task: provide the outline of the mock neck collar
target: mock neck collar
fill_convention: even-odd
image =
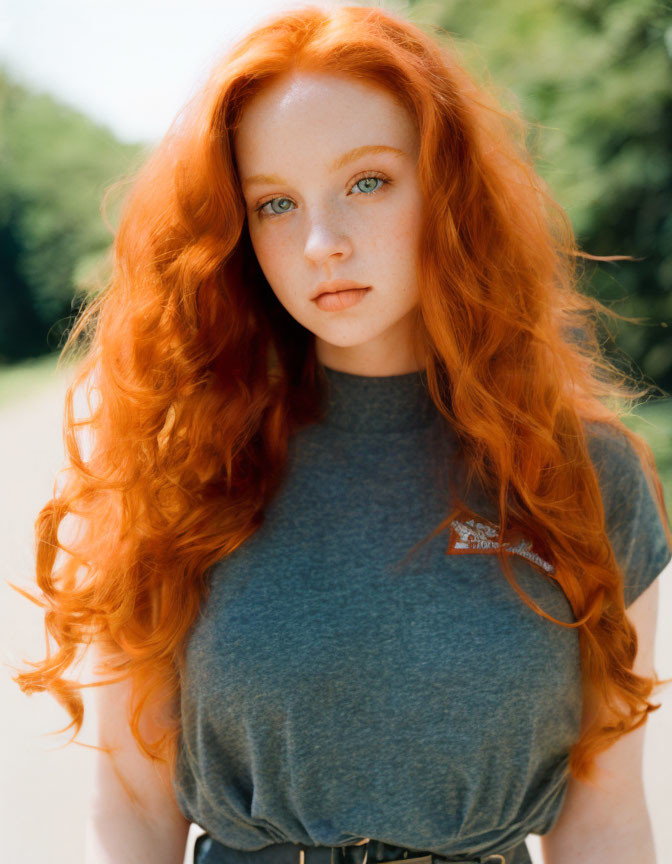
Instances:
[[[424,370],[388,376],[363,376],[335,370],[321,364],[327,383],[327,412],[323,422],[325,426],[356,432],[401,432],[426,427],[435,419],[438,413],[427,388],[427,376]]]

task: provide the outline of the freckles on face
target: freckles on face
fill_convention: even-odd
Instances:
[[[258,214],[251,215],[250,228],[251,241],[261,269],[277,297],[293,316],[312,329],[310,319],[324,319],[324,314],[317,310],[311,298],[318,282],[339,278],[352,279],[375,289],[370,301],[393,313],[396,304],[403,303],[405,312],[409,301],[417,301],[416,266],[422,205],[412,175],[390,171],[396,182],[394,189],[380,193],[378,201],[362,202],[357,213],[348,213],[339,221],[337,207],[322,216],[290,211],[279,217],[267,217],[270,224],[254,224]]]
[[[415,272],[422,204],[416,168],[418,145],[417,132],[407,113],[387,91],[341,76],[302,73],[283,78],[259,93],[245,108],[235,138],[236,161],[244,192],[250,238],[257,260],[273,292],[292,315],[312,331],[372,315],[380,320],[405,312],[416,295]],[[311,299],[319,282],[344,278],[373,287],[363,302],[339,315],[321,311]],[[355,151],[355,159],[342,159]]]

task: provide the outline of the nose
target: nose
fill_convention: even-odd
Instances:
[[[318,266],[333,255],[338,255],[342,257],[348,257],[352,252],[352,244],[349,235],[339,226],[334,224],[333,220],[326,216],[312,220],[305,242],[304,251],[305,257]]]

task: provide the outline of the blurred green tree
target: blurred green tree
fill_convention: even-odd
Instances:
[[[520,4],[494,0],[482,5],[471,0],[411,0],[405,6],[413,19],[449,33],[477,80],[492,82],[506,107],[519,108],[530,122],[528,142],[537,168],[571,218],[581,249],[595,255],[632,255],[637,261],[599,263],[588,267],[590,292],[620,313],[644,319],[641,324],[609,323],[611,334],[605,334],[607,350],[624,351],[647,376],[669,393],[672,389],[672,114],[672,4],[658,0],[533,0]]]
[[[44,93],[36,93],[15,80],[7,70],[0,68],[0,362],[6,363],[54,351],[71,320],[73,309],[87,279],[103,264],[113,237],[102,218],[101,205],[104,188],[122,177],[141,150],[139,146],[120,143],[110,131]]]

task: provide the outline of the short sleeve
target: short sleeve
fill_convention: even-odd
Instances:
[[[601,433],[588,444],[599,479],[605,512],[606,530],[624,577],[624,600],[626,609],[651,585],[669,562],[672,556],[655,497],[655,490],[649,482],[636,453],[625,437],[615,438],[611,428],[608,433]]]

